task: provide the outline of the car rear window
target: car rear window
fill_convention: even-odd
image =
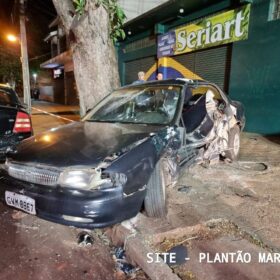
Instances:
[[[18,101],[16,95],[12,90],[0,88],[0,105],[8,106],[12,106],[18,103]]]

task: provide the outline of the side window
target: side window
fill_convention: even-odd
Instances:
[[[190,87],[188,88],[186,93],[184,105],[187,106],[193,106],[193,105],[198,103],[198,102],[203,96],[207,99],[211,96],[216,101],[219,103],[223,101],[223,100],[218,89],[212,86],[208,85],[201,85],[203,86],[194,87]]]
[[[186,92],[182,114],[182,120],[185,126],[187,134],[191,132],[198,128],[202,124],[203,120],[208,117],[212,119],[217,110],[221,111],[225,108],[223,99],[219,91],[216,87],[209,85],[202,85],[195,87],[189,87]]]
[[[182,120],[184,124],[186,131],[186,133],[189,133],[193,131],[199,127],[202,121],[203,121],[207,114],[206,105],[206,93],[209,87],[205,86],[199,86],[197,87],[189,87],[187,90],[185,97],[183,109],[182,114]]]

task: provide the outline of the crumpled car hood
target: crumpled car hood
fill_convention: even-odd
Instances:
[[[24,163],[32,163],[48,165],[60,167],[80,165],[87,166],[95,166],[106,158],[116,153],[120,153],[131,146],[136,142],[149,137],[152,132],[157,132],[164,127],[158,126],[150,126],[131,124],[107,123],[85,122],[77,122],[72,124],[63,126],[37,135],[22,142],[17,149],[17,153],[8,156],[9,159]]]

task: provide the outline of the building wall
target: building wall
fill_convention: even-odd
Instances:
[[[38,99],[51,102],[54,102],[54,91],[53,84],[52,71],[50,70],[40,70],[40,73],[39,71],[37,81],[38,85],[40,94]]]
[[[280,134],[280,38],[280,19],[272,21],[268,21],[269,9],[270,0],[255,0],[251,8],[251,14],[249,30],[249,37],[247,40],[234,43],[233,47],[229,93],[232,98],[239,100],[245,105],[246,115],[246,131],[258,132],[266,134]]]
[[[167,1],[169,0],[132,0],[134,1],[128,0],[118,0],[118,4],[121,6],[124,11],[127,18],[126,17],[126,21],[128,21],[146,12]]]
[[[246,131],[255,132],[266,134],[280,134],[280,111],[279,109],[280,101],[280,20],[268,21],[270,6],[270,0],[254,0],[251,6],[251,10],[248,39],[230,44],[230,51],[228,52],[225,78],[224,84],[220,83],[226,92],[230,95],[232,99],[240,100],[245,106],[247,123],[245,129]],[[127,84],[126,65],[131,64],[136,60],[140,61],[149,57],[156,56],[156,44],[136,48],[141,45],[141,40],[148,42],[145,38],[152,37],[154,30],[146,30],[144,33],[136,35],[121,45],[118,51],[119,57],[119,64],[122,84]],[[155,79],[155,75],[157,71],[163,71],[165,78],[184,77],[209,79],[214,82],[213,78],[209,78],[215,69],[208,72],[206,77],[203,71],[198,71],[192,72],[185,59],[179,59],[179,55],[170,57],[158,59],[153,66],[148,69],[135,69],[134,73],[143,70],[147,72],[146,79],[149,80]],[[227,1],[223,1],[212,8],[213,6],[197,12],[187,18],[183,21],[172,23],[169,25],[165,26],[165,32],[175,27],[211,14],[234,8]],[[209,51],[214,48],[211,48],[200,51],[201,53]],[[210,66],[215,68],[215,62],[212,61]],[[209,62],[209,57],[205,55],[205,61]],[[199,52],[193,52],[189,54],[198,54]],[[248,3],[243,0],[243,4]],[[133,51],[130,46],[134,47]]]
[[[146,80],[155,80],[158,72],[162,72],[165,79],[170,78],[183,77],[193,79],[207,79],[218,84],[227,91],[229,87],[229,71],[225,71],[230,69],[231,51],[231,44],[196,51],[189,53],[157,59],[157,39],[154,32],[167,32],[179,26],[188,24],[190,22],[195,21],[210,15],[217,13],[221,13],[226,10],[235,8],[236,6],[232,7],[229,1],[224,0],[216,4],[205,7],[186,17],[180,17],[164,25],[158,23],[151,29],[128,38],[125,43],[121,44],[118,50],[119,62],[119,68],[122,86],[132,82],[132,73],[137,80],[137,71],[146,71]],[[147,60],[151,61],[154,57],[155,62],[152,66],[148,65],[144,66],[143,62]],[[132,72],[130,65],[135,65],[135,69]],[[165,16],[169,19],[169,14]],[[131,79],[126,79],[128,75]],[[129,69],[130,73],[126,73]]]
[[[61,77],[54,79],[53,78],[54,90],[54,101],[52,102],[60,104],[65,104],[65,95],[64,90],[65,92],[64,85],[64,75],[65,75],[64,73]]]

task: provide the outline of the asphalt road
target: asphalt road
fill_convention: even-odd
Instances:
[[[57,104],[41,101],[32,101],[32,122],[35,135],[36,134],[58,126],[70,123],[74,121],[80,120],[79,110],[79,106],[69,106]]]
[[[80,231],[76,229],[48,222],[33,216],[19,212],[0,204],[0,215],[1,219],[0,236],[0,280],[7,280],[13,279],[24,280],[43,280],[54,279],[58,280],[63,279],[85,279],[108,280],[115,279],[114,262],[110,254],[109,247],[103,244],[98,238],[94,239],[94,245],[87,247],[80,247],[77,242],[77,236]]]

